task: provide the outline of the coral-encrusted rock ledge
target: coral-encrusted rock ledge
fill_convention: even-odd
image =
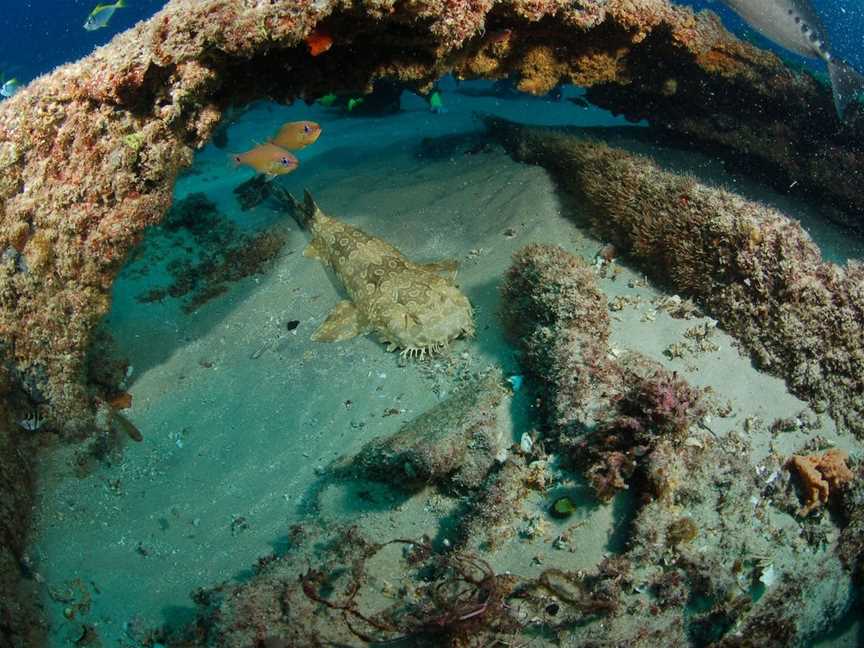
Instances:
[[[817,411],[827,409],[837,422],[864,438],[864,335],[860,324],[864,317],[864,264],[851,260],[844,268],[824,261],[817,246],[798,223],[775,210],[726,191],[709,187],[691,178],[664,171],[647,158],[564,133],[519,125],[496,118],[485,118],[488,129],[516,159],[545,166],[562,188],[587,204],[591,226],[655,279],[700,302],[721,325],[744,344],[759,367],[784,378],[791,392],[812,402]]]
[[[675,99],[683,111],[696,101],[704,114],[725,88],[765,98],[783,96],[786,110],[774,112],[777,120],[788,120],[787,112],[830,106],[830,94],[808,77],[796,77],[774,57],[732,38],[712,15],[672,6],[664,0],[515,0],[317,1],[294,0],[173,0],[158,14],[118,37],[83,60],[60,68],[37,80],[0,106],[0,353],[34,401],[49,401],[55,423],[71,430],[86,425],[95,395],[87,386],[83,358],[94,326],[109,308],[109,289],[125,257],[147,227],[159,221],[170,204],[174,179],[212,132],[226,107],[266,96],[278,101],[314,98],[333,89],[365,89],[377,77],[391,77],[422,90],[448,71],[466,77],[520,76],[522,90],[542,94],[561,80],[587,86],[601,83],[628,85],[647,68],[670,70],[670,77],[655,89],[663,97],[676,88]],[[859,161],[857,149],[844,148],[862,129],[841,132],[828,113],[822,117],[838,155],[804,170],[814,187],[825,176],[840,177],[834,164]],[[303,42],[315,28],[326,32],[335,42],[328,52],[313,58]],[[691,93],[681,71],[710,80],[718,94]],[[635,109],[610,97],[604,103],[624,113]],[[850,174],[844,183],[862,182]],[[864,194],[850,186],[849,196]],[[639,93],[651,91],[640,81]]]

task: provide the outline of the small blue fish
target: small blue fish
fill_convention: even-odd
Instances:
[[[11,97],[17,92],[21,85],[17,79],[13,78],[4,82],[0,88],[0,95],[7,98]]]
[[[110,20],[115,13],[116,9],[126,7],[125,0],[117,0],[115,4],[99,4],[94,8],[83,25],[84,29],[88,31],[93,31],[107,26]]]

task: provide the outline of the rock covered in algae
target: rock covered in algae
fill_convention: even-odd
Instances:
[[[584,473],[600,501],[610,501],[618,492],[629,488],[631,482],[646,485],[645,472],[654,451],[671,452],[681,448],[693,427],[708,410],[702,392],[659,364],[637,353],[629,353],[609,365],[618,379],[610,384],[607,396],[597,402],[592,425],[587,431],[578,428],[562,430],[558,442],[564,455]],[[662,496],[662,488],[659,492],[645,491],[648,496]]]
[[[587,405],[594,389],[608,378],[607,350],[610,327],[606,297],[598,287],[595,274],[586,262],[557,246],[533,244],[520,249],[515,255],[502,287],[502,314],[506,328],[522,349],[526,366],[545,388],[544,403],[552,422],[561,425],[574,421]]]
[[[838,553],[845,566],[852,574],[857,583],[864,583],[864,461],[858,461],[855,467],[855,478],[851,486],[842,492],[841,507],[846,524],[841,534],[838,545]]]
[[[661,88],[677,87],[676,105],[687,114],[715,104],[717,96],[733,96],[743,86],[764,97],[804,98],[783,103],[800,112],[815,102],[830,104],[830,92],[806,77],[793,76],[776,57],[735,39],[708,13],[697,14],[663,0],[617,0],[561,4],[560,0],[457,2],[442,0],[296,3],[292,1],[234,3],[221,0],[172,0],[160,11],[84,59],[59,68],[37,80],[0,105],[0,329],[4,361],[14,366],[21,384],[37,383],[33,395],[48,401],[55,418],[67,428],[85,428],[93,413],[83,362],[90,334],[110,306],[110,288],[125,258],[147,227],[160,221],[170,205],[174,180],[214,131],[227,108],[267,96],[281,102],[322,96],[334,90],[366,91],[382,76],[426,92],[439,77],[452,71],[461,78],[518,76],[520,89],[540,94],[562,81],[580,84],[633,84],[645,70],[676,70],[685,61],[694,75],[692,82],[661,83]],[[312,58],[304,41],[317,28],[326,29],[334,44],[324,55]],[[835,138],[830,144],[840,152],[822,161],[857,159],[849,144]],[[824,174],[823,166],[799,169],[802,177]],[[708,78],[717,90],[705,95],[697,89]],[[854,186],[857,175],[837,173]]]
[[[647,158],[571,135],[518,125],[492,118],[486,122],[490,132],[516,159],[542,165],[550,171],[562,188],[586,202],[591,226],[651,277],[698,301],[721,326],[744,344],[759,367],[784,378],[791,392],[815,404],[826,403],[834,419],[864,437],[864,338],[860,324],[864,319],[864,264],[850,260],[844,268],[822,260],[818,247],[798,223],[777,210],[725,190],[709,187],[691,178],[666,171]]]
[[[387,482],[398,488],[411,491],[432,485],[463,491],[475,488],[481,484],[502,450],[509,445],[499,424],[500,407],[508,401],[502,374],[497,370],[491,370],[481,377],[462,385],[450,396],[405,425],[393,435],[371,441],[347,463],[335,469],[335,474],[361,477]]]

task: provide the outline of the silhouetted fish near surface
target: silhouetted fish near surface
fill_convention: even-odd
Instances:
[[[827,35],[818,15],[807,0],[720,0],[761,34],[785,48],[808,58],[820,58],[826,62],[831,80],[835,107],[839,117],[843,118],[846,108],[864,88],[864,77],[843,60],[834,57],[831,53]]]

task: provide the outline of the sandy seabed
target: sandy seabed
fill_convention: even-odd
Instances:
[[[32,563],[45,583],[45,607],[52,624],[52,645],[63,646],[80,636],[81,622],[95,625],[105,646],[132,645],[136,627],[189,622],[195,612],[189,594],[197,588],[246,577],[258,557],[283,548],[289,526],[315,517],[325,521],[355,521],[376,539],[439,535],[439,523],[457,503],[430,490],[408,499],[381,487],[361,498],[354,483],[321,484],[325,468],[337,457],[354,453],[373,437],[390,434],[443,398],[468,374],[496,365],[508,376],[521,373],[515,349],[506,341],[499,320],[499,286],[514,251],[531,242],[554,243],[591,261],[605,242],[593,239],[542,168],[515,163],[498,147],[440,140],[481,129],[471,111],[490,111],[518,121],[555,125],[600,126],[625,125],[601,110],[535,99],[506,100],[458,95],[445,83],[446,115],[430,114],[420,99],[406,95],[402,114],[378,118],[346,118],[318,107],[256,106],[231,127],[225,152],[208,145],[176,187],[175,200],[201,191],[242,228],[283,227],[289,241],[269,271],[234,284],[227,293],[187,315],[175,299],[143,304],[135,297],[167,280],[155,263],[151,273],[124,273],[116,286],[108,327],[133,368],[128,383],[134,406],[125,412],[143,434],[143,443],[129,443],[82,478],[69,448],[56,450],[42,462]],[[252,174],[231,168],[226,155],[264,140],[283,120],[319,120],[325,131],[317,144],[299,153],[301,170],[278,181],[297,196],[307,186],[325,212],[391,242],[413,261],[459,260],[458,283],[475,307],[477,335],[432,360],[405,362],[368,336],[337,344],[312,343],[308,338],[339,300],[343,290],[319,262],[301,255],[307,236],[270,203],[242,213],[231,190]],[[721,436],[750,416],[768,422],[806,410],[808,406],[787,393],[783,381],[756,372],[727,334],[714,334],[718,350],[671,361],[663,351],[701,320],[674,320],[655,305],[661,294],[625,264],[598,282],[611,301],[620,296],[639,299],[612,314],[612,348],[639,351],[733,404],[732,416],[715,420],[711,430]],[[542,561],[572,570],[591,567],[616,546],[617,507],[587,505],[568,521],[549,520],[546,536],[529,540],[517,534],[487,559],[497,568],[531,576]],[[720,163],[696,155],[661,151],[624,139],[616,143],[656,157],[661,163],[773,203],[804,222],[831,261],[861,256],[860,244],[827,225],[816,225],[806,208],[725,174]],[[528,388],[514,394],[502,419],[503,432],[514,443],[536,426]],[[850,451],[861,447],[823,416],[820,431],[787,433],[773,441],[785,455],[800,447],[808,434],[820,433]],[[555,550],[551,541],[567,525],[578,551]],[[752,437],[754,465],[770,451],[771,435]],[[549,503],[535,493],[525,504],[525,518],[544,512]],[[855,628],[830,644],[855,646]],[[421,146],[422,138],[439,138],[440,146]]]

